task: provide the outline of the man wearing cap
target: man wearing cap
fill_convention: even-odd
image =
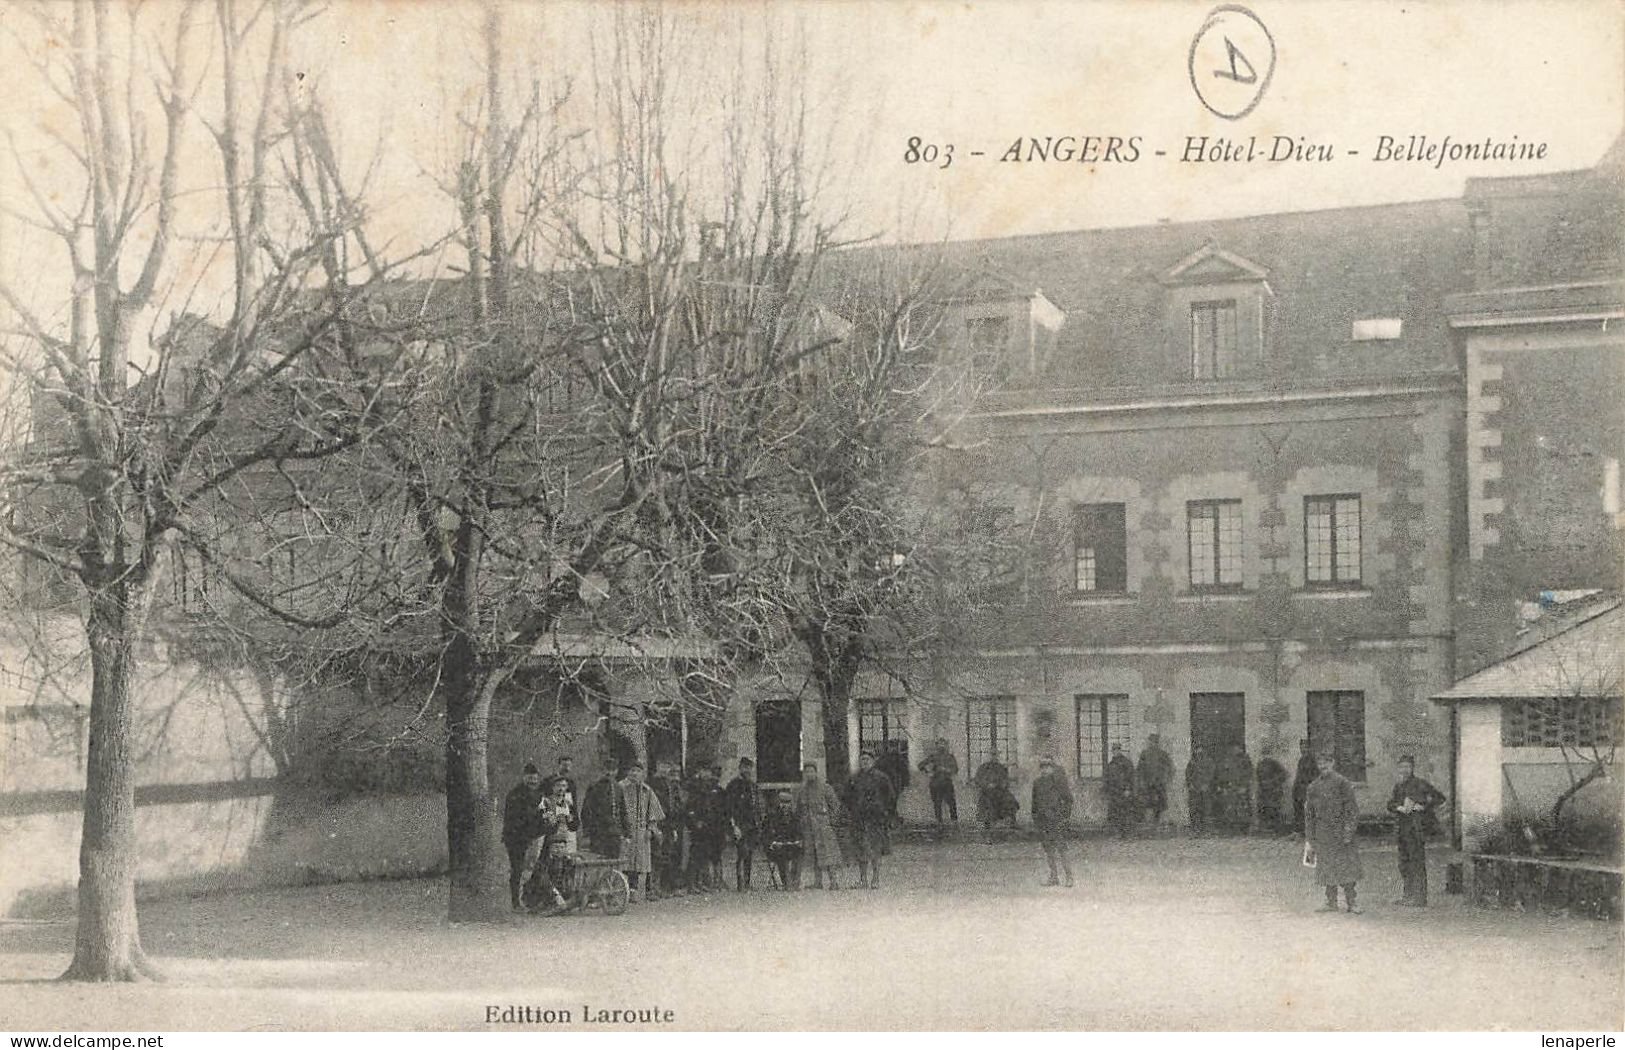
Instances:
[[[1135,790],[1136,777],[1133,763],[1123,751],[1120,743],[1112,743],[1110,749],[1110,757],[1103,774],[1104,789],[1107,806],[1108,823],[1122,839],[1128,839],[1140,813]]]
[[[1317,881],[1324,887],[1325,903],[1319,910],[1325,912],[1337,912],[1337,890],[1342,888],[1348,914],[1360,914],[1356,899],[1356,884],[1363,874],[1356,839],[1359,810],[1352,783],[1336,771],[1334,759],[1330,753],[1323,753],[1316,757],[1320,775],[1309,787],[1305,800],[1305,840],[1309,847],[1308,861],[1313,863]]]
[[[724,807],[729,834],[735,848],[736,891],[745,892],[751,890],[753,856],[758,844],[762,813],[760,796],[754,777],[754,760],[744,756],[739,762],[738,774],[724,790]]]
[[[847,787],[848,804],[853,820],[855,850],[859,866],[860,888],[879,889],[881,858],[888,848],[888,829],[895,802],[895,794],[891,779],[879,769],[873,751],[865,750],[860,754],[858,771],[852,778]]]
[[[1044,885],[1053,886],[1059,883],[1057,863],[1065,874],[1065,886],[1074,886],[1074,876],[1068,859],[1066,838],[1074,803],[1073,795],[1065,773],[1053,757],[1045,756],[1040,760],[1040,770],[1032,785],[1032,814],[1049,869],[1049,875]]]
[[[1403,884],[1403,894],[1394,904],[1426,908],[1428,893],[1425,846],[1425,836],[1434,811],[1446,798],[1427,780],[1414,775],[1415,761],[1412,755],[1403,755],[1397,763],[1399,777],[1386,807],[1396,818],[1398,862]]]
[[[509,878],[511,905],[516,912],[522,908],[522,890],[533,874],[539,854],[543,830],[541,810],[545,794],[540,773],[535,763],[525,763],[521,779],[505,797],[503,809],[503,825],[501,838],[508,855],[510,871]]]

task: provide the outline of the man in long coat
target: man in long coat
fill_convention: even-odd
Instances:
[[[1445,796],[1426,780],[1414,775],[1415,762],[1413,756],[1405,755],[1397,763],[1400,780],[1396,783],[1386,809],[1396,817],[1398,860],[1404,891],[1395,904],[1419,907],[1427,907],[1428,889],[1425,847],[1426,832],[1434,810],[1445,800]]]
[[[645,781],[645,769],[641,763],[635,762],[629,766],[626,778],[620,784],[625,806],[627,835],[622,854],[623,869],[631,888],[633,899],[638,899],[640,884],[646,885],[647,877],[653,870],[653,842],[662,836],[659,825],[664,818],[664,813],[654,792]]]
[[[1359,814],[1358,804],[1351,782],[1336,771],[1333,756],[1323,753],[1316,759],[1321,774],[1309,787],[1305,801],[1305,839],[1311,848],[1316,880],[1324,887],[1326,901],[1319,910],[1329,912],[1337,911],[1337,890],[1342,887],[1347,912],[1358,915],[1356,884],[1363,874],[1356,838]]]
[[[888,828],[895,805],[895,793],[891,779],[878,767],[873,752],[864,751],[859,758],[860,768],[848,785],[849,808],[852,815],[856,854],[858,862],[861,888],[879,889],[880,880],[880,859],[888,848]]]
[[[796,790],[794,806],[801,823],[803,864],[814,868],[815,888],[824,888],[826,875],[829,890],[838,890],[838,873],[842,860],[840,846],[835,827],[842,818],[841,803],[833,789],[821,780],[816,763],[807,763],[804,767],[803,783]]]
[[[1103,772],[1103,784],[1107,809],[1108,823],[1122,839],[1127,839],[1139,815],[1139,808],[1136,791],[1136,777],[1133,762],[1122,750],[1121,745],[1113,743],[1111,747],[1111,756]]]
[[[1174,766],[1170,756],[1161,746],[1159,734],[1151,733],[1140,757],[1136,769],[1142,805],[1150,812],[1151,821],[1154,827],[1160,825],[1162,816],[1167,807],[1167,793],[1174,776]]]
[[[1074,886],[1074,877],[1067,853],[1067,836],[1074,803],[1074,798],[1065,773],[1052,757],[1041,758],[1040,772],[1032,784],[1032,818],[1050,870],[1045,886],[1058,885],[1057,863],[1064,870],[1066,887]]]

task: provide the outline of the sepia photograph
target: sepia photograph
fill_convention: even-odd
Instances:
[[[0,7],[0,1020],[10,1047],[163,1047],[164,1033],[983,1032],[1546,1033],[1544,1047],[1625,1028],[1621,768],[1625,697],[1625,8],[1601,0],[1214,2],[1176,0],[14,0]]]

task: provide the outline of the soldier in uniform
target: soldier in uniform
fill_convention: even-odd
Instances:
[[[683,786],[674,763],[668,760],[656,762],[656,775],[647,781],[660,803],[664,816],[660,824],[661,838],[655,845],[653,891],[661,895],[672,895],[680,892],[683,881],[683,862],[682,851],[685,836],[686,804]]]
[[[1257,809],[1260,828],[1272,834],[1280,834],[1284,815],[1283,808],[1283,797],[1288,775],[1284,765],[1267,755],[1258,762],[1256,773],[1258,792]]]
[[[946,807],[953,822],[958,823],[955,782],[959,769],[957,760],[949,748],[947,740],[938,738],[932,751],[919,765],[920,770],[929,774],[928,786],[936,823],[940,832],[943,826],[943,812]]]
[[[1405,754],[1397,763],[1399,777],[1386,807],[1396,818],[1398,861],[1403,884],[1403,895],[1393,903],[1408,906],[1427,907],[1428,891],[1425,846],[1425,837],[1435,809],[1445,801],[1445,796],[1426,780],[1415,775],[1415,759]]]
[[[722,842],[724,835],[724,819],[722,792],[710,767],[699,767],[686,792],[686,826],[688,837],[688,883],[691,891],[708,892],[716,887]]]
[[[751,890],[753,855],[758,845],[762,815],[760,795],[754,777],[754,760],[748,757],[740,758],[738,775],[730,782],[724,792],[724,809],[728,832],[735,848],[736,891],[745,892]]]
[[[895,793],[891,779],[877,767],[874,752],[865,750],[859,757],[859,772],[853,776],[847,787],[849,807],[853,821],[856,857],[858,862],[861,888],[879,889],[881,856],[888,850],[889,825],[895,803]]]
[[[1167,807],[1167,793],[1174,776],[1174,768],[1171,758],[1161,745],[1159,734],[1151,733],[1138,761],[1137,772],[1142,804],[1150,813],[1151,822],[1154,827],[1160,825],[1162,816]]]
[[[1309,846],[1317,880],[1325,889],[1325,902],[1319,910],[1325,912],[1337,912],[1337,891],[1342,888],[1347,911],[1351,914],[1359,914],[1355,886],[1363,874],[1356,838],[1359,813],[1357,800],[1351,782],[1336,771],[1333,757],[1329,752],[1316,756],[1320,775],[1309,787],[1305,800],[1305,840]]]
[[[1111,747],[1111,755],[1103,774],[1108,817],[1108,823],[1122,839],[1127,839],[1138,820],[1139,808],[1136,792],[1135,768],[1131,759],[1123,752],[1120,744],[1114,743]]]
[[[516,911],[523,909],[522,892],[535,871],[543,830],[540,807],[546,794],[538,767],[532,763],[525,763],[520,782],[504,797],[502,841],[508,855],[511,906]]]
[[[1186,769],[1186,778],[1189,820],[1192,830],[1199,833],[1205,831],[1210,825],[1212,813],[1212,797],[1214,793],[1214,766],[1205,746],[1193,743],[1192,754]]]
[[[782,889],[788,891],[800,890],[800,862],[803,850],[801,820],[795,809],[792,792],[781,789],[763,814],[762,837],[765,855],[776,869]]]
[[[1068,859],[1066,838],[1074,802],[1073,795],[1065,773],[1052,757],[1046,756],[1041,760],[1040,771],[1032,785],[1032,805],[1033,823],[1038,832],[1049,870],[1045,886],[1058,885],[1058,864],[1065,874],[1065,886],[1074,886],[1074,876]]]

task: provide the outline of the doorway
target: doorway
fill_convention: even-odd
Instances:
[[[1245,746],[1245,693],[1191,693],[1190,698],[1190,735],[1192,750],[1202,748],[1211,758],[1229,754],[1234,746]]]

